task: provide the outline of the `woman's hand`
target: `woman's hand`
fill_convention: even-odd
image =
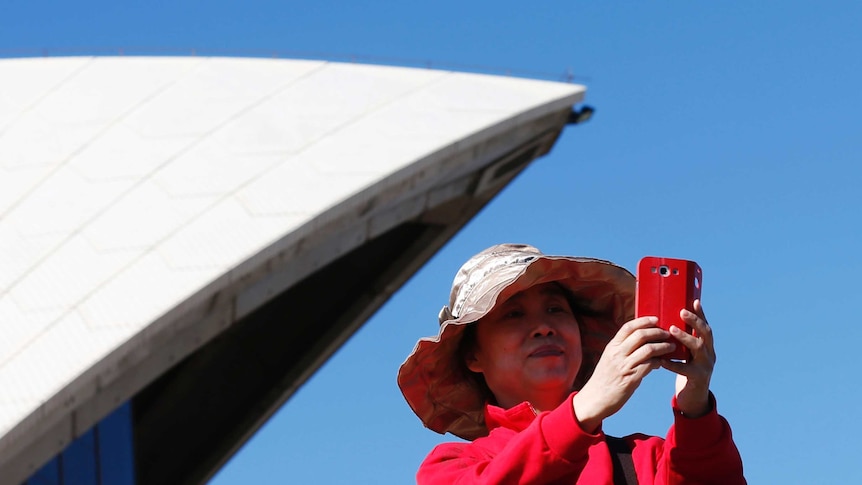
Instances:
[[[692,355],[691,359],[684,363],[664,360],[661,365],[671,371],[678,374],[676,381],[676,389],[677,407],[685,415],[691,417],[700,417],[710,412],[709,387],[716,359],[713,336],[712,331],[706,320],[700,300],[695,300],[694,305],[695,314],[683,309],[680,314],[683,320],[694,329],[697,336],[691,335],[676,327],[671,327],[671,335],[690,350]]]
[[[590,379],[573,398],[572,403],[575,414],[583,430],[589,433],[594,432],[604,419],[616,413],[627,402],[647,374],[663,365],[662,356],[674,350],[675,344],[665,341],[672,334],[656,326],[658,319],[654,317],[640,317],[625,323],[605,348]]]

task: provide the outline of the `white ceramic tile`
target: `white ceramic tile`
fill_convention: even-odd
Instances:
[[[246,183],[252,180],[283,159],[284,157],[276,155],[240,156],[230,154],[217,141],[210,139],[173,160],[153,177],[153,181],[169,194],[174,197],[207,195],[222,196],[233,192]]]
[[[375,179],[374,174],[362,173],[357,174],[347,173],[333,176],[321,173],[312,166],[315,159],[304,154],[292,158],[252,182],[237,192],[236,197],[251,214],[305,214],[310,216],[343,200],[346,195],[352,194],[365,187]]]
[[[60,125],[46,120],[33,112],[27,112],[8,129],[0,134],[0,166],[13,170],[23,168],[60,165],[90,144],[94,142],[105,129],[107,125],[103,123],[83,123]]]
[[[25,199],[6,214],[5,221],[13,225],[22,236],[63,233],[71,233],[101,212],[122,194],[131,185],[129,181],[116,181],[94,182],[87,181],[74,171],[62,167],[43,179]]]
[[[25,201],[29,194],[53,172],[54,167],[48,166],[37,166],[35,167],[24,167],[16,169],[7,169],[0,166],[0,219],[4,216],[15,206]]]
[[[132,249],[144,250],[152,247],[159,241],[176,231],[212,203],[215,199],[206,197],[188,198],[172,198],[154,183],[145,180],[120,198],[103,213],[84,228],[82,232],[85,237],[97,250],[106,251]]]
[[[284,226],[285,219],[274,217],[254,217],[235,200],[231,198],[222,201],[200,217],[191,222],[157,247],[157,252],[171,268],[186,269],[208,268],[221,272],[227,271],[270,243],[276,238],[286,233],[289,228]]]
[[[223,129],[224,145],[234,153],[245,153],[294,152],[299,151],[346,124],[351,123],[386,104],[439,78],[442,74],[432,71],[416,71],[412,77],[406,70],[392,68],[378,71],[367,66],[328,64],[326,67],[296,81],[291,87],[244,114]],[[349,88],[344,86],[349,81]]]
[[[215,278],[221,273],[217,268],[201,268],[178,270],[171,268],[157,255],[150,253],[141,258],[91,295],[78,308],[78,312],[89,327],[94,329],[104,327],[129,328],[131,332],[140,330],[179,303],[186,299]]]
[[[428,88],[425,92],[427,99],[440,109],[445,110],[488,110],[515,113],[554,99],[566,96],[573,91],[583,92],[584,88],[577,85],[517,78],[466,73],[450,73],[446,78]]]
[[[93,181],[102,181],[123,178],[137,180],[153,173],[189,148],[195,145],[198,141],[194,136],[181,136],[157,138],[144,138],[120,122],[101,133],[97,142],[87,145],[69,161],[69,167],[78,171],[87,179]]]
[[[25,347],[27,342],[44,329],[58,316],[60,312],[46,312],[26,314],[12,300],[8,295],[0,295],[0,332],[4,336],[0,341],[0,368],[15,354]]]
[[[81,235],[75,235],[32,269],[9,290],[9,294],[24,311],[54,308],[70,310],[89,294],[108,282],[113,277],[134,261],[141,251],[123,251],[97,252]]]
[[[353,174],[381,175],[408,164],[439,149],[457,141],[458,137],[453,130],[452,125],[460,125],[451,117],[441,118],[440,125],[423,127],[422,131],[416,130],[410,137],[402,134],[411,128],[399,129],[401,136],[386,136],[387,126],[398,122],[393,118],[374,117],[349,126],[309,148],[306,154],[315,169],[329,178]],[[484,126],[484,123],[476,123],[470,130]]]
[[[99,360],[111,350],[102,343],[89,338],[89,330],[81,319],[75,314],[69,314],[52,325],[48,331],[43,332],[30,342],[25,351],[17,354],[0,368],[0,380],[3,384],[3,391],[0,395],[0,407],[10,407],[18,413],[16,421],[21,419],[34,410],[88,368],[91,363]]]
[[[104,123],[111,122],[121,115],[126,115],[146,100],[171,84],[201,61],[191,59],[163,57],[142,58],[96,57],[82,69],[41,101],[35,109],[47,120],[60,124]]]
[[[321,66],[322,62],[304,61],[293,63],[281,63],[264,60],[210,58],[201,60],[194,70],[148,101],[128,119],[129,126],[145,137],[172,137],[184,135],[203,135],[224,124],[291,83],[296,79]]]
[[[0,294],[5,293],[13,283],[23,278],[27,273],[31,271],[45,258],[60,246],[66,238],[66,234],[50,234],[24,237],[17,233],[12,224],[0,224]]]
[[[11,123],[16,122],[22,114],[33,107],[41,99],[49,94],[60,85],[63,81],[90,62],[90,58],[83,58],[67,57],[54,59],[50,62],[44,62],[44,59],[38,58],[4,59],[0,64],[0,134]]]

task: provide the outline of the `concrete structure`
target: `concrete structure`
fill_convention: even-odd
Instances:
[[[134,463],[139,485],[203,482],[411,275],[527,164],[551,148],[585,89],[576,85],[452,72],[294,60],[210,58],[77,58],[0,59],[0,475],[2,483],[18,484],[116,409],[130,402],[134,437]]]

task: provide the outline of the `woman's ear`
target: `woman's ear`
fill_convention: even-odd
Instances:
[[[466,367],[471,371],[477,373],[483,373],[483,367],[480,360],[477,356],[475,351],[471,350],[464,354],[464,359]]]

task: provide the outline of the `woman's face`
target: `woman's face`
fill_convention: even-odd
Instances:
[[[488,386],[501,406],[508,408],[524,401],[530,401],[536,407],[541,396],[559,396],[560,402],[569,394],[582,362],[582,352],[579,325],[562,290],[556,283],[546,283],[531,287],[516,294],[490,312],[476,324],[476,347],[466,355],[467,366],[471,371],[482,373]]]

